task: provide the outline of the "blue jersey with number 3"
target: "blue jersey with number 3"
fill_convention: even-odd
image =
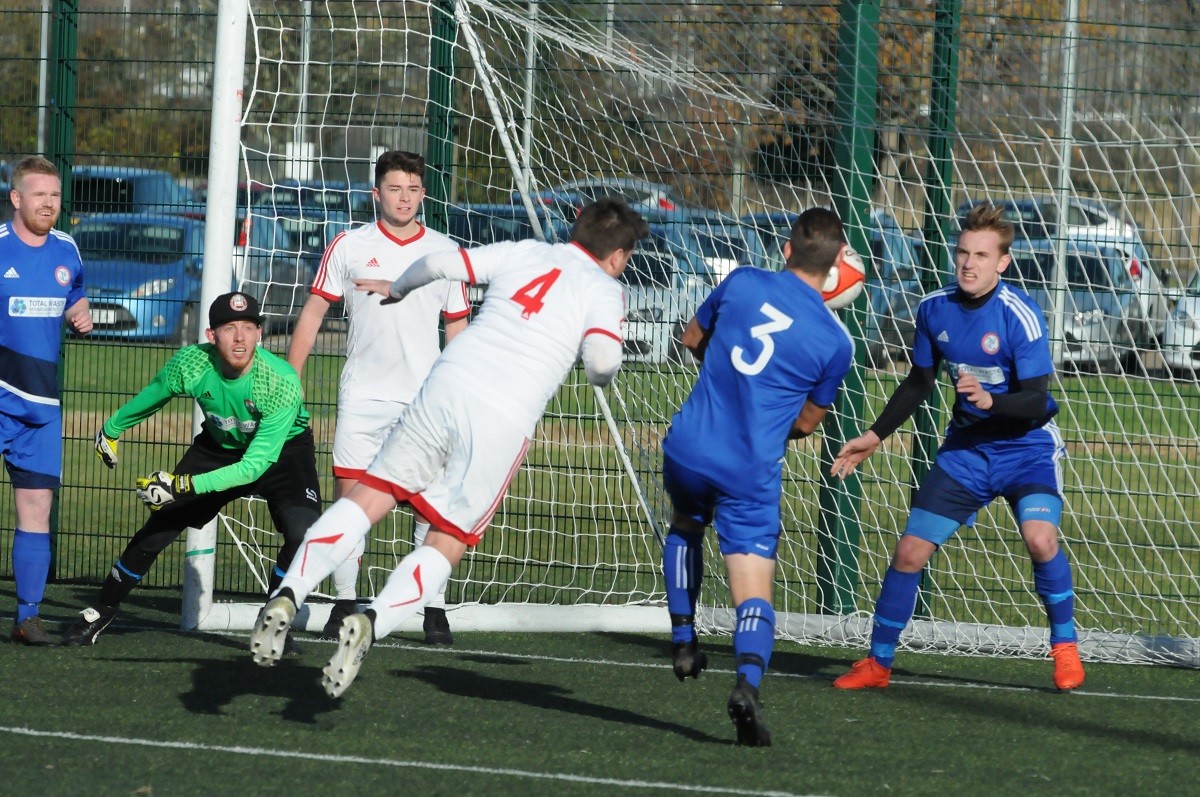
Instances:
[[[685,467],[724,485],[729,494],[761,497],[765,502],[781,492],[782,461],[790,432],[807,398],[819,406],[831,406],[853,359],[854,344],[846,328],[824,304],[819,293],[792,273],[743,268],[733,271],[707,298],[695,315],[700,326],[711,333],[698,380],[687,400],[674,416],[662,450]]]
[[[80,255],[72,237],[54,229],[40,247],[32,247],[20,240],[10,222],[0,225],[0,412],[32,425],[42,425],[57,417],[60,411],[57,373],[64,311],[85,297]]]

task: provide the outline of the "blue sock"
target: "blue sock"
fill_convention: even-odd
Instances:
[[[672,642],[677,643],[686,643],[695,639],[694,622],[695,607],[698,601],[703,574],[703,535],[686,535],[672,525],[665,542],[663,554],[663,568],[668,608],[672,621]]]
[[[1045,563],[1034,562],[1033,567],[1036,591],[1041,598],[1045,607],[1050,627],[1050,645],[1068,642],[1077,642],[1077,637],[1073,612],[1073,591],[1071,570],[1064,551],[1060,548],[1054,557]]]
[[[751,598],[739,605],[736,610],[737,617],[733,638],[733,644],[738,675],[744,675],[751,686],[758,688],[769,663],[773,649],[775,622],[775,611],[769,602],[761,598]]]
[[[50,537],[48,533],[36,533],[15,529],[12,551],[12,562],[17,598],[17,624],[23,622],[30,617],[38,615],[38,605],[42,599],[51,561]]]
[[[901,633],[911,619],[915,606],[921,573],[903,573],[890,566],[886,572],[876,604],[871,637],[870,655],[882,666],[890,668],[893,663],[896,647]]]

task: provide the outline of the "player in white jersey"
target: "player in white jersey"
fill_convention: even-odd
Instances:
[[[295,327],[286,359],[300,373],[314,346],[321,323],[333,303],[343,301],[349,321],[345,364],[340,378],[333,450],[333,467],[338,497],[345,496],[364,474],[405,407],[411,402],[440,352],[438,317],[444,317],[447,343],[465,327],[470,310],[463,283],[438,280],[417,290],[401,308],[381,306],[381,297],[354,290],[354,279],[396,280],[419,259],[429,254],[458,251],[453,240],[420,224],[417,217],[424,194],[425,161],[419,154],[388,150],[376,161],[373,193],[379,208],[379,222],[339,234],[327,248]],[[357,611],[356,587],[361,549],[335,570],[333,580],[336,599],[323,635],[336,638],[343,617]],[[427,643],[452,644],[453,639],[446,616],[444,595],[437,595],[426,609],[424,627]],[[419,547],[430,527],[427,519],[417,515],[413,542]]]
[[[326,693],[337,698],[350,686],[369,647],[417,611],[441,588],[467,548],[479,542],[524,454],[528,440],[547,403],[578,358],[582,358],[589,383],[606,386],[621,365],[625,296],[616,278],[624,271],[637,240],[649,233],[645,221],[621,201],[602,200],[583,209],[566,245],[536,242],[502,243],[425,258],[395,282],[359,281],[357,287],[398,300],[439,277],[488,284],[482,309],[474,323],[448,346],[367,473],[348,495],[335,503],[307,533],[299,555],[251,635],[251,648],[256,663],[268,667],[278,660],[288,628],[309,592],[356,547],[369,528],[401,501],[407,501],[435,523],[424,544],[403,559],[366,612],[343,619],[338,648],[324,672]]]

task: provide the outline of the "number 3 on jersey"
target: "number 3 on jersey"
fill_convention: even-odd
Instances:
[[[561,269],[554,269],[537,277],[516,291],[510,298],[523,308],[522,318],[527,319],[542,310],[544,306],[544,297],[557,280],[561,274]]]
[[[732,364],[737,371],[749,376],[757,375],[764,369],[774,352],[775,344],[770,336],[774,333],[784,331],[792,326],[794,320],[768,303],[763,303],[759,310],[770,320],[764,323],[753,326],[749,330],[752,337],[760,343],[762,347],[756,359],[748,363],[745,358],[745,350],[740,346],[734,346],[730,354]]]

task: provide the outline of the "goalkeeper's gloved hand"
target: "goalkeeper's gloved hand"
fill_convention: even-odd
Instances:
[[[95,452],[97,456],[104,464],[107,468],[111,469],[115,468],[119,460],[117,452],[117,439],[108,437],[104,432],[103,427],[96,433],[95,440]]]
[[[137,489],[136,494],[151,510],[155,511],[183,496],[192,492],[192,477],[188,474],[173,474],[162,470],[151,473],[148,477],[141,477],[136,480]]]

